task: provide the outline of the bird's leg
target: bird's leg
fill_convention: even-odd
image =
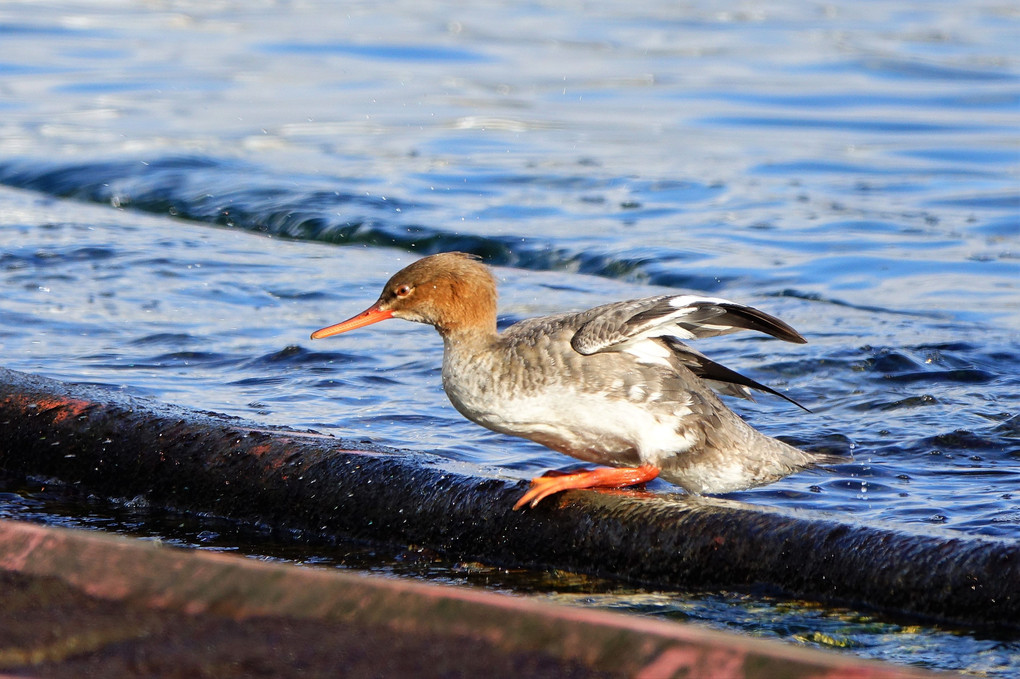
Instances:
[[[657,477],[660,471],[658,467],[646,464],[635,468],[597,468],[593,470],[556,476],[540,476],[532,479],[530,488],[512,508],[516,510],[526,505],[535,506],[543,499],[557,492],[573,489],[602,488],[618,488],[647,482]]]

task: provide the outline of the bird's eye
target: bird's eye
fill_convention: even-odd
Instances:
[[[412,292],[412,287],[406,284],[400,286],[394,291],[396,296],[400,298],[406,297]]]

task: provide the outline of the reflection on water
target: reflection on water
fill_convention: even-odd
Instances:
[[[774,398],[732,405],[758,428],[809,449],[854,453],[854,462],[734,495],[745,501],[1020,539],[1020,192],[1017,188],[1020,75],[1016,12],[1009,3],[774,3],[760,8],[696,2],[586,5],[496,3],[470,7],[428,2],[350,5],[267,3],[78,3],[60,12],[17,1],[0,6],[0,185],[0,341],[5,366],[69,380],[103,383],[168,401],[443,454],[459,461],[522,477],[572,462],[535,445],[490,433],[465,421],[447,404],[439,382],[440,342],[428,328],[394,322],[312,346],[308,332],[365,308],[387,276],[421,253],[470,249],[500,267],[502,322],[667,290],[693,289],[753,304],[788,321],[810,340],[801,347],[739,334],[698,344],[708,355],[796,398],[814,411],[807,415]],[[636,592],[584,579],[568,586],[547,574],[517,574],[503,581],[484,566],[415,565],[409,573],[671,616],[935,667],[958,668],[1004,676],[1015,646],[958,634],[797,605],[746,595]],[[121,526],[50,498],[29,512],[17,493],[1,505],[12,515],[178,539],[147,509],[134,525]],[[261,537],[200,538],[231,529],[203,525],[181,542],[264,553]],[[349,567],[404,574],[399,564],[432,562],[376,554],[349,558]],[[281,554],[277,557],[340,563],[334,555]]]

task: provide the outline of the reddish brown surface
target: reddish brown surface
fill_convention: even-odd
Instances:
[[[431,635],[409,633],[395,634],[385,626],[267,616],[239,619],[214,614],[192,614],[88,596],[54,578],[32,578],[20,574],[0,573],[0,594],[5,604],[0,610],[0,670],[9,674],[59,678],[100,677],[224,678],[235,677],[323,677],[510,676],[519,671],[522,677],[617,677],[545,654],[498,652],[484,639],[451,635],[439,642]]]
[[[228,555],[183,551],[102,535],[0,521],[0,673],[53,677],[233,677],[237,676],[366,677],[635,677],[646,679],[677,677],[744,677],[900,679],[925,675],[842,656],[641,618],[563,607],[475,590],[363,577],[332,571],[271,564]]]
[[[92,402],[73,398],[55,396],[39,398],[20,394],[9,394],[0,402],[5,406],[26,412],[51,413],[54,424],[62,424],[68,419],[80,416],[96,405]]]

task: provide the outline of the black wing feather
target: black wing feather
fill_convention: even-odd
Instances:
[[[812,412],[807,408],[788,396],[726,367],[710,359],[699,352],[692,349],[675,338],[663,337],[662,339],[682,364],[698,377],[705,380],[744,387],[775,395],[793,404],[807,412]]]

